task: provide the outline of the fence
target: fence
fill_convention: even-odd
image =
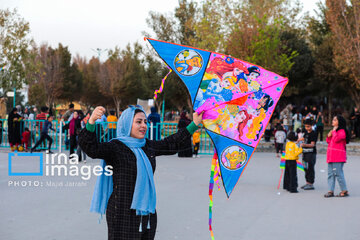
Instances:
[[[52,128],[56,131],[49,130],[49,135],[53,140],[51,150],[56,151],[64,151],[69,149],[69,137],[68,130],[64,126],[69,122],[59,122],[55,120],[52,123]],[[168,136],[177,132],[177,123],[159,123],[155,125],[151,124],[148,125],[147,138],[153,140],[161,140]],[[42,125],[44,124],[45,120],[22,120],[20,123],[20,136],[27,127],[30,131],[30,135],[29,148],[34,145],[36,141],[40,139]],[[114,137],[116,137],[116,122],[102,122],[100,123],[96,123],[96,132],[99,142],[105,142],[110,140]],[[208,155],[213,154],[213,145],[211,139],[202,126],[200,127],[201,133],[199,154]],[[10,148],[8,140],[8,125],[6,119],[0,119],[0,149]],[[43,150],[47,149],[48,144],[47,140],[36,149]]]

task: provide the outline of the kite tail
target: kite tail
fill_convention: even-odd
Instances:
[[[302,162],[298,160],[296,160],[297,164],[297,169],[298,169],[304,172],[304,166]]]
[[[166,75],[162,80],[160,88],[157,90],[155,90],[154,95],[154,100],[158,99],[157,98],[157,94],[162,92],[164,87],[164,83],[169,74],[172,72],[172,68],[171,70],[168,66],[166,67],[170,70],[169,71]]]
[[[284,173],[286,159],[284,158],[285,156],[285,152],[283,152],[281,157],[280,164],[281,173],[277,189],[279,190],[280,188],[281,182],[283,175],[283,171]]]
[[[217,165],[217,155],[215,151],[212,161],[211,170],[209,186],[209,230],[211,234],[211,239],[214,240],[214,236],[212,228],[212,216],[213,198],[214,178],[214,175],[215,169]]]
[[[216,158],[216,163],[214,171],[214,183],[215,181],[218,188],[219,191],[220,189],[219,178],[221,177],[220,168],[219,168],[217,156],[213,155],[215,156],[212,158]]]

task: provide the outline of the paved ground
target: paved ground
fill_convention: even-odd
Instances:
[[[319,155],[316,167],[316,190],[292,194],[282,191],[278,192],[276,188],[280,173],[278,166],[279,160],[271,153],[256,153],[228,201],[223,190],[215,191],[214,197],[213,222],[215,239],[258,240],[338,239],[351,240],[360,240],[360,160],[358,156],[351,156],[344,169],[351,197],[326,199],[322,197],[326,190],[326,171],[325,155]],[[8,155],[0,152],[0,239],[13,240],[33,239],[38,240],[95,240],[107,239],[107,230],[105,220],[98,224],[98,216],[88,211],[95,181],[95,176],[86,181],[78,177],[21,176],[8,176]],[[156,175],[158,223],[156,239],[161,240],[179,239],[186,240],[210,239],[208,228],[208,186],[211,157],[206,156],[196,159],[180,159],[174,156],[158,158]],[[32,158],[25,160],[21,158],[12,160],[13,171],[21,171],[30,166],[36,159]],[[98,160],[91,160],[85,165],[94,167]],[[299,183],[304,184],[303,173],[299,172]],[[10,181],[19,181],[20,186],[9,185]],[[80,186],[64,186],[68,183]],[[34,165],[32,171],[39,171]],[[38,187],[28,186],[39,183]],[[55,184],[64,184],[56,188]]]

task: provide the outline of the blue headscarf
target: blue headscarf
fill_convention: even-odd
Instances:
[[[145,138],[141,139],[134,138],[130,136],[135,110],[138,109],[145,113],[142,107],[137,105],[138,106],[131,106],[124,111],[118,121],[117,126],[117,137],[110,140],[110,141],[115,139],[122,142],[133,151],[136,157],[137,165],[137,174],[135,187],[131,208],[135,210],[137,215],[147,215],[151,213],[155,213],[156,203],[156,194],[152,166],[147,156],[141,148],[145,145],[146,141]],[[106,176],[104,170],[102,175],[98,176],[91,204],[90,211],[102,214],[105,214],[107,203],[110,196],[113,190],[113,183],[112,176]],[[104,169],[106,165],[105,161],[101,159],[101,165]]]

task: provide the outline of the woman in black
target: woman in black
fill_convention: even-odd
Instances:
[[[179,151],[178,156],[181,157],[192,157],[192,149],[191,138],[187,139],[189,140],[183,142],[182,151]],[[185,128],[191,123],[191,121],[187,116],[187,112],[185,111],[183,111],[180,116],[180,119],[178,125],[178,130]]]
[[[21,143],[20,124],[21,116],[16,112],[18,111],[17,108],[13,108],[13,110],[9,113],[8,120],[8,138],[10,146],[12,151],[16,150],[19,144],[20,145]]]
[[[177,153],[183,144],[182,143],[190,139],[193,132],[197,130],[197,125],[201,122],[202,116],[194,113],[194,121],[186,128],[181,129],[176,133],[160,141],[156,141],[145,139],[147,128],[147,121],[143,108],[131,106],[123,112],[118,122],[117,131],[117,138],[107,142],[99,143],[96,137],[95,128],[95,121],[100,118],[105,112],[104,107],[97,107],[92,114],[85,129],[82,130],[79,136],[79,143],[81,147],[89,157],[104,159],[107,165],[111,165],[113,169],[112,181],[113,185],[111,195],[107,203],[106,214],[108,229],[108,240],[129,240],[154,239],[157,225],[157,215],[155,210],[156,196],[153,181],[153,174],[155,170],[156,162],[155,157],[161,155],[169,155]],[[143,194],[149,192],[148,196]],[[142,209],[138,206],[144,206]]]

